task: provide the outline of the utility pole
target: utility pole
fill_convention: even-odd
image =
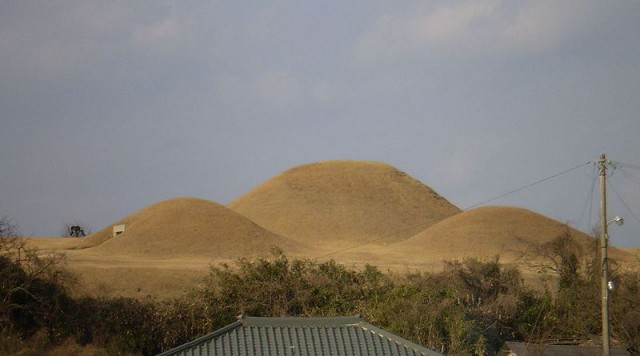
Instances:
[[[603,351],[602,355],[609,356],[610,352],[609,312],[609,307],[608,296],[609,292],[608,287],[608,264],[607,249],[608,241],[607,226],[606,187],[606,173],[608,162],[603,153],[598,161],[599,171],[600,193],[600,223],[601,227],[600,242],[601,280],[601,286],[602,300],[601,304],[602,312],[602,345]]]

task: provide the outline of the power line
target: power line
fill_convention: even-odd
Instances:
[[[492,198],[468,207],[462,210],[468,210],[487,203],[509,195],[526,189],[546,181],[552,179],[593,163],[590,161],[568,169],[526,185],[506,193],[501,194]],[[408,226],[408,227],[399,231],[394,232],[354,245],[344,248],[320,256],[314,257],[317,259],[321,259],[363,246],[388,238],[399,233],[413,229],[421,225],[416,225]],[[435,219],[431,222],[434,224],[446,218],[446,217]],[[595,185],[595,177],[592,183],[591,193],[593,193]],[[592,204],[592,198],[591,200],[591,206]]]
[[[516,189],[496,196],[476,204],[469,206],[463,210],[467,210],[487,203],[512,194],[526,189],[531,187],[562,175],[582,167],[590,164],[593,162],[588,162],[565,170],[555,174],[539,180]]]
[[[640,166],[638,165],[626,163],[620,162],[616,162],[612,161],[613,164],[623,167],[627,167],[636,169],[640,170]]]
[[[586,210],[588,206],[589,211],[587,215],[587,220],[586,229],[583,231],[588,231],[591,227],[591,220],[593,212],[593,200],[596,183],[597,182],[595,171],[596,169],[595,164],[592,169],[592,173],[591,175],[592,179],[591,186],[589,193],[587,197],[587,200],[583,206],[581,211],[580,216],[578,223],[579,227],[582,223],[582,219],[584,218]]]
[[[338,250],[319,256],[315,257],[315,259],[321,259],[347,251],[356,248],[366,245],[370,244],[388,237],[389,236],[382,236],[380,237],[366,241],[362,243],[348,247]]]
[[[616,187],[612,184],[611,183],[611,187],[614,192],[622,204],[630,214],[634,217],[637,222],[640,223],[640,219],[630,208],[615,188]]]
[[[397,234],[414,229],[424,224],[415,225],[409,226],[404,229],[386,234],[371,240],[368,240],[358,244],[354,245],[341,249],[319,256],[315,257],[315,259],[320,259],[337,254],[369,244],[385,239]],[[444,216],[446,217],[436,218],[431,221],[429,227],[445,219],[450,216]]]
[[[640,178],[634,175],[629,173],[624,170],[621,170],[622,174],[625,178],[627,178],[637,184],[640,185]]]

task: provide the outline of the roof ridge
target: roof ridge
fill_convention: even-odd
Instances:
[[[201,343],[215,338],[219,336],[224,334],[229,331],[242,326],[241,320],[235,322],[226,326],[215,331],[188,342],[180,346],[163,352],[157,355],[158,356],[175,355],[175,350],[180,349],[188,349],[196,346]]]
[[[320,327],[324,326],[328,327],[347,326],[357,325],[366,321],[359,316],[345,316],[323,317],[250,317],[244,316],[238,320],[243,326],[299,326]]]

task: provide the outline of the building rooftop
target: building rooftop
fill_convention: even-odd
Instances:
[[[328,317],[298,318],[292,317],[270,318],[244,317],[233,323],[214,332],[165,352],[159,355],[165,356],[172,355],[188,356],[195,355],[393,355],[441,355],[441,354],[395,335],[366,322],[360,317],[348,316],[350,317]]]

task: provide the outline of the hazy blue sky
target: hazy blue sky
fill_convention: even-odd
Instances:
[[[611,178],[609,213],[625,216],[626,226],[610,228],[614,245],[640,246],[640,1],[314,1],[15,1],[0,1],[0,214],[12,217],[26,235],[58,235],[65,223],[78,219],[96,230],[152,203],[179,196],[196,196],[225,204],[292,166],[328,159],[360,159],[386,162],[424,182],[462,209],[579,165],[584,167],[488,204],[522,206],[588,231],[597,221],[598,204],[593,162],[602,153],[621,163]]]

